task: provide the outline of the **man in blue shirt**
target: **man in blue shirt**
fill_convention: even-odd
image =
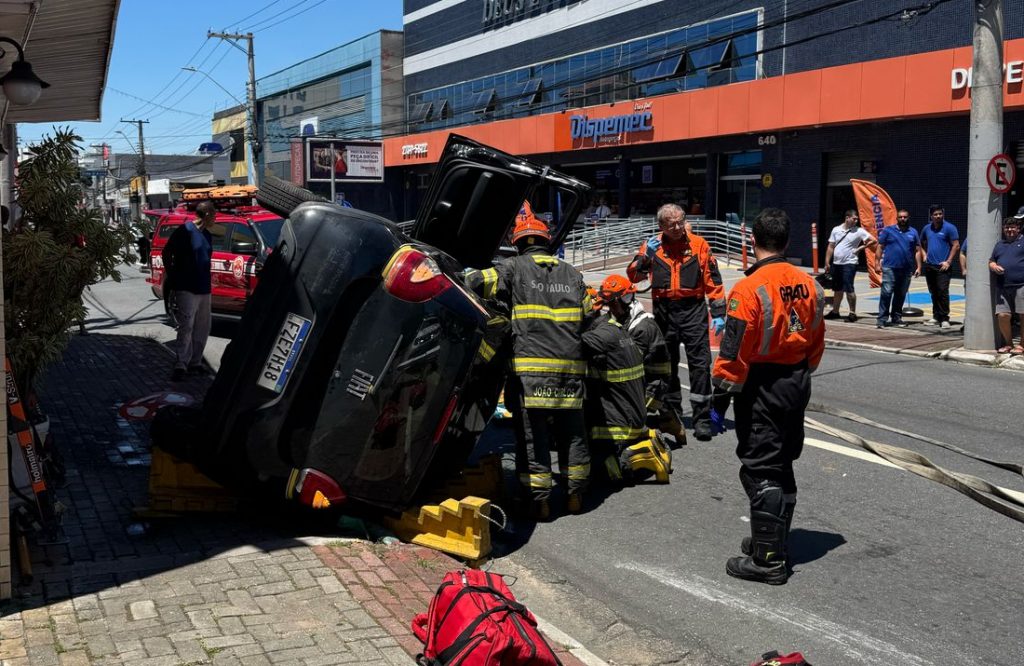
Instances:
[[[933,314],[931,319],[925,322],[926,325],[938,325],[944,329],[950,328],[949,317],[949,288],[952,264],[959,250],[959,237],[956,227],[944,219],[944,209],[936,204],[929,207],[930,223],[921,230],[921,252],[924,256],[924,273],[932,301]]]
[[[182,380],[187,372],[200,375],[203,371],[203,354],[211,326],[211,283],[212,237],[208,228],[215,222],[216,209],[212,202],[203,201],[196,208],[196,219],[179,226],[170,236],[163,252],[166,275],[163,287],[165,291],[169,290],[174,306],[177,325],[176,360],[171,381]]]
[[[1006,217],[1003,222],[1003,239],[997,242],[990,257],[989,268],[995,276],[998,298],[995,310],[998,325],[1004,346],[997,350],[1002,353],[1010,352],[1017,354],[1024,353],[1023,345],[1012,346],[1012,316],[1024,313],[1024,239],[1020,234],[1021,217]]]
[[[901,208],[897,213],[897,224],[884,227],[879,234],[878,241],[882,249],[881,256],[878,260],[877,269],[883,275],[877,322],[877,328],[892,326],[906,327],[902,317],[902,310],[912,277],[917,277],[921,274],[920,238],[918,232],[909,226],[909,212]]]

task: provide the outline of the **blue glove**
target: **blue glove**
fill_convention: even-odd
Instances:
[[[713,435],[723,434],[726,430],[724,414],[713,408],[710,411],[710,416],[712,432]]]
[[[712,326],[716,335],[721,335],[724,329],[725,325],[725,317],[714,317],[712,320]]]
[[[648,240],[646,244],[648,254],[654,254],[661,246],[661,240],[659,236],[653,236]]]

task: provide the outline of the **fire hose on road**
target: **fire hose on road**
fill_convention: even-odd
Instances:
[[[977,476],[948,470],[934,464],[926,457],[912,450],[866,439],[850,432],[807,417],[804,422],[810,428],[859,447],[907,471],[955,489],[981,504],[1019,522],[1024,522],[1024,494],[1005,490]],[[1024,477],[1024,465],[990,459],[948,443],[880,423],[845,410],[830,407],[817,403],[810,403],[806,411],[824,414],[877,428],[946,449],[990,465],[1011,471]]]

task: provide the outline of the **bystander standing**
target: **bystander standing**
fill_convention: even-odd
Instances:
[[[877,323],[877,329],[889,326],[905,327],[902,317],[903,306],[912,277],[918,277],[921,272],[920,240],[918,232],[909,225],[909,211],[900,208],[897,212],[897,225],[885,226],[879,234],[878,241],[882,248],[881,256],[877,260],[877,269],[882,275],[882,280]]]
[[[1000,353],[1024,354],[1023,344],[1013,345],[1012,326],[1012,316],[1024,314],[1024,240],[1020,233],[1021,217],[1006,217],[1003,222],[1003,238],[994,246],[989,263],[989,268],[995,276],[997,291],[997,303],[995,309],[999,331],[1004,345],[998,349]]]
[[[944,329],[950,328],[949,315],[949,289],[952,263],[960,248],[959,236],[956,227],[944,219],[944,209],[936,204],[929,207],[929,224],[924,226],[921,232],[921,251],[923,262],[923,270],[932,301],[932,317],[924,323],[928,325],[937,325]]]
[[[203,355],[211,325],[211,277],[212,239],[209,227],[215,222],[216,210],[212,202],[205,201],[198,204],[195,212],[196,219],[179,226],[170,236],[162,254],[166,273],[164,289],[169,290],[177,324],[176,359],[172,376],[173,381],[180,381],[187,372],[198,374],[203,372]]]
[[[852,209],[845,212],[843,223],[834,227],[830,234],[825,261],[825,272],[831,271],[833,278],[833,309],[825,318],[838,320],[843,294],[846,295],[850,311],[846,319],[850,322],[855,322],[858,318],[856,312],[856,296],[854,283],[859,261],[859,253],[865,249],[875,246],[878,242],[865,230],[859,226],[859,217],[857,211]]]

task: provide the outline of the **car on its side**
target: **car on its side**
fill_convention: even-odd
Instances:
[[[245,334],[230,342],[201,409],[163,409],[153,424],[153,443],[190,462],[216,481],[266,497],[290,498],[311,507],[370,505],[397,510],[409,504],[425,479],[461,469],[494,408],[504,380],[504,348],[509,320],[466,288],[462,280],[465,269],[489,267],[525,199],[562,203],[552,230],[553,245],[559,245],[591,192],[583,182],[457,135],[451,135],[411,231],[405,234],[396,224],[372,214],[320,201],[307,201],[292,209],[279,203],[291,196],[294,205],[315,195],[272,177],[261,185],[260,195],[275,194],[276,204],[261,199],[262,204],[287,217],[276,246],[267,259],[240,322]]]
[[[218,206],[215,224],[210,227],[213,250],[211,272],[211,310],[215,317],[236,319],[240,317],[247,301],[257,283],[257,273],[272,247],[276,244],[284,221],[281,216],[251,204],[253,189],[247,197],[222,196],[222,192],[234,193],[240,188],[206,188],[201,191],[190,191],[193,195],[184,205],[162,214],[156,224],[150,250],[150,275],[146,278],[156,299],[164,299],[163,286],[165,276],[163,250],[175,229],[195,217],[194,209],[204,195]]]

